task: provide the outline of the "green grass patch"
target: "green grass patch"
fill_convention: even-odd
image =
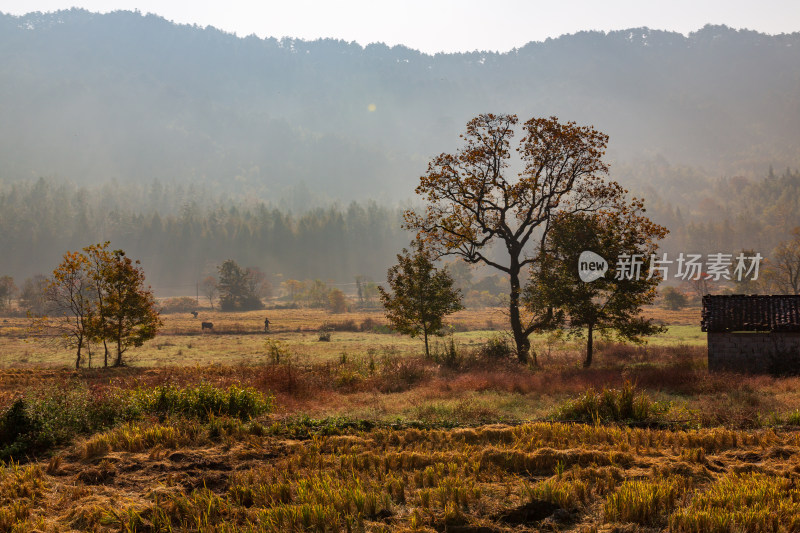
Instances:
[[[226,416],[246,420],[272,411],[272,396],[264,395],[253,389],[234,386],[222,390],[207,384],[182,388],[171,386],[138,389],[131,391],[110,391],[95,387],[90,388],[78,381],[69,381],[64,383],[29,389],[0,412],[0,460],[23,459],[41,454],[56,446],[67,443],[77,436],[105,430],[122,423],[141,419],[147,416],[178,416],[206,421],[213,417]]]

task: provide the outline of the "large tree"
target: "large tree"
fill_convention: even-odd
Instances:
[[[656,240],[663,238],[668,231],[651,221],[638,211],[560,214],[554,218],[543,247],[533,267],[530,281],[525,288],[522,300],[534,316],[548,317],[550,330],[566,326],[574,336],[587,338],[584,367],[592,364],[594,332],[615,335],[638,343],[644,336],[662,332],[663,328],[642,317],[640,307],[653,302],[663,271],[650,268],[653,255],[657,249]],[[578,271],[591,263],[596,269],[592,277],[581,278]],[[606,260],[607,271],[599,270],[601,262],[598,256]],[[586,259],[587,251],[598,255]],[[668,263],[658,264],[663,268],[668,268]]]
[[[518,122],[516,115],[483,114],[468,122],[466,131],[462,136],[463,146],[454,153],[443,153],[432,160],[416,191],[428,201],[425,213],[405,212],[406,227],[418,231],[418,236],[435,246],[442,255],[459,255],[470,263],[482,263],[507,274],[509,283],[509,318],[519,360],[527,363],[530,350],[529,335],[545,325],[540,321],[523,319],[520,312],[520,298],[523,272],[533,262],[536,249],[547,232],[551,220],[556,214],[588,212],[615,205],[623,200],[624,190],[616,183],[603,180],[609,168],[601,160],[609,137],[591,127],[579,126],[572,122],[560,123],[556,117],[531,119],[523,125],[523,135],[516,149],[518,157],[515,161],[516,177],[510,177],[511,141]]]
[[[422,335],[425,345],[425,354],[429,357],[429,335],[439,335],[443,326],[443,318],[447,315],[462,309],[460,292],[453,287],[453,281],[447,269],[436,269],[431,254],[419,240],[414,245],[414,252],[410,253],[405,249],[397,257],[398,263],[388,269],[387,279],[391,292],[379,287],[380,295],[386,310],[386,316],[397,330],[412,337]]]

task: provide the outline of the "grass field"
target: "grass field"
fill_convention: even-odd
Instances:
[[[273,332],[263,334],[263,312],[232,315],[202,312],[199,317],[166,315],[164,334],[129,354],[130,367],[70,370],[71,353],[25,337],[24,320],[1,321],[0,432],[0,531],[423,531],[486,532],[515,531],[800,531],[800,378],[708,374],[696,309],[673,314],[651,309],[651,317],[670,325],[668,333],[640,347],[599,340],[593,368],[581,368],[581,341],[535,338],[540,367],[520,366],[511,358],[498,358],[483,350],[486,340],[502,334],[502,310],[466,311],[455,316],[452,350],[442,340],[431,359],[421,356],[421,341],[387,333],[378,313],[331,315],[305,310],[269,311]],[[330,342],[318,340],[323,324],[333,327]],[[214,322],[214,333],[199,333],[201,319]]]
[[[335,361],[344,353],[355,356],[364,356],[370,350],[406,353],[422,352],[422,342],[402,335],[377,332],[387,323],[381,312],[331,314],[323,310],[311,309],[289,309],[238,313],[225,313],[202,310],[196,319],[188,313],[163,315],[164,326],[160,335],[140,348],[131,350],[127,356],[127,364],[134,366],[188,365],[216,363],[229,364],[264,361],[266,356],[265,341],[271,339],[282,343],[299,358],[311,361]],[[74,360],[72,351],[49,342],[27,337],[28,318],[7,318],[0,320],[0,351],[3,355],[0,365],[5,367],[36,366],[69,366]],[[467,346],[476,346],[495,336],[502,335],[507,320],[504,309],[488,308],[477,310],[465,310],[453,315],[450,320],[455,342]],[[656,347],[682,345],[705,346],[705,336],[699,329],[699,308],[673,312],[651,307],[646,313],[657,321],[669,325],[668,333],[651,338],[648,345]],[[578,360],[583,346],[579,340],[548,341],[544,334],[533,337],[534,345],[545,360],[556,352],[562,358],[572,355]],[[319,342],[319,329],[326,325],[349,329],[360,329],[367,321],[367,331],[333,331],[330,343]],[[102,365],[102,353],[97,353],[98,347],[94,347],[92,366]],[[214,323],[213,332],[202,332],[200,325],[204,320]],[[265,315],[271,319],[270,332],[266,335],[262,329]]]

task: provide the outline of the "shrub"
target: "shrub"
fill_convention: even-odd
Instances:
[[[490,359],[499,359],[508,358],[515,354],[514,350],[508,341],[508,339],[500,335],[496,335],[488,339],[487,343],[482,348],[480,353],[483,356]]]
[[[324,325],[319,329],[319,334],[318,341],[323,342],[329,342],[331,339],[332,329],[329,325]]]
[[[330,331],[342,331],[355,332],[359,331],[359,327],[353,319],[349,319],[339,322],[327,322],[321,327]]]
[[[198,306],[197,301],[191,297],[177,297],[167,299],[162,302],[160,307],[162,313],[188,313],[196,310]]]
[[[273,397],[264,395],[252,388],[241,388],[235,385],[230,386],[227,390],[214,387],[206,383],[193,387],[179,388],[170,385],[156,387],[152,389],[137,389],[131,393],[133,401],[145,412],[163,416],[180,415],[207,420],[212,416],[230,416],[242,419],[248,419],[271,411]]]
[[[173,386],[168,386],[110,393],[97,388],[89,388],[78,382],[71,381],[60,385],[28,390],[0,413],[0,460],[24,458],[44,452],[53,447],[67,443],[77,436],[108,429],[123,422],[137,420],[148,414],[162,415],[178,415],[206,420],[211,416],[229,416],[246,419],[268,412],[272,409],[272,396],[266,396],[252,389],[233,386],[227,389],[219,389],[207,384],[180,389]]]
[[[414,358],[406,358],[394,356],[386,356],[382,362],[381,369],[381,376],[378,387],[381,392],[388,393],[402,392],[408,390],[416,383],[422,380],[425,376],[426,372],[421,360]]]
[[[16,400],[0,414],[0,459],[18,458],[43,452],[54,446],[68,442],[77,435],[108,428],[121,421],[134,418],[138,415],[121,394],[107,394],[98,389],[90,389],[81,383],[72,381],[58,385],[30,390]]]
[[[668,409],[668,405],[652,401],[643,391],[638,391],[632,383],[627,380],[621,389],[605,388],[599,392],[591,388],[576,399],[568,401],[560,407],[556,415],[557,420],[589,422],[652,422],[661,418]]]
[[[459,352],[453,338],[450,337],[449,341],[445,342],[443,346],[438,344],[434,345],[431,355],[432,360],[449,368],[456,369],[460,367],[463,360],[463,356]]]
[[[281,341],[273,339],[268,339],[265,343],[265,347],[271,363],[274,364],[279,364],[283,362],[288,362],[290,354],[285,344]]]

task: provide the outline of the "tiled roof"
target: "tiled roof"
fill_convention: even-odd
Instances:
[[[707,332],[751,331],[788,332],[800,332],[800,296],[788,295],[774,295],[770,296],[756,295],[704,295],[703,302],[701,329]]]

